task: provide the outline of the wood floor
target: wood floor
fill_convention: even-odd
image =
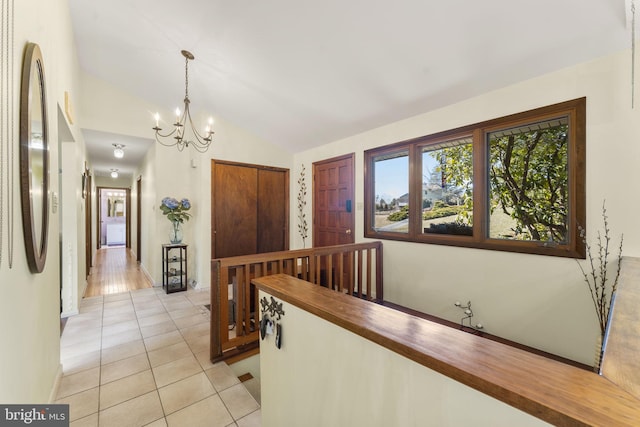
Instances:
[[[119,248],[104,248],[97,251],[93,267],[87,280],[88,284],[83,297],[90,297],[125,292],[132,290],[152,287],[152,284],[140,268],[132,252],[124,247]]]

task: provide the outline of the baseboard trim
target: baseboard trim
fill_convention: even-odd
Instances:
[[[147,279],[149,280],[153,287],[159,287],[162,285],[156,283],[146,268],[144,264],[140,263],[139,266],[141,270]]]
[[[86,280],[82,281],[82,288],[78,295],[80,295],[80,302],[84,296],[85,293],[88,286],[88,281],[85,279]],[[79,305],[79,300],[78,303]]]
[[[57,372],[55,377],[53,386],[51,391],[49,397],[48,403],[51,404],[55,403],[59,388],[62,379],[63,373],[63,368],[62,364],[59,364]]]
[[[592,371],[594,367],[566,358],[550,353],[522,344],[472,328],[467,327],[463,327],[458,323],[453,322],[396,304],[388,301],[385,301],[380,304],[390,308],[443,325],[474,334],[483,338],[498,342],[516,348],[554,360],[562,363],[580,368],[588,371]]]
[[[76,310],[65,311],[60,314],[61,319],[62,318],[65,318],[79,314],[79,310],[78,309],[74,309]]]

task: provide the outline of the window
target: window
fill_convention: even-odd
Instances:
[[[473,235],[473,149],[471,136],[447,141],[421,147],[422,155],[422,191],[421,204],[422,228],[424,233]]]
[[[409,233],[408,221],[409,213],[408,209],[409,165],[409,153],[405,150],[381,155],[374,158],[373,163],[374,173],[376,178],[374,186],[375,201],[373,226],[375,230],[392,233]]]
[[[365,237],[400,240],[569,257],[584,257],[585,246],[579,237],[578,226],[585,224],[585,97],[465,127],[365,151]]]

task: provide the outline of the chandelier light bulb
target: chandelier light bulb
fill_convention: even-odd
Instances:
[[[154,118],[156,122],[156,128],[158,128],[159,127],[159,123],[160,117],[159,113],[156,112],[154,116]]]

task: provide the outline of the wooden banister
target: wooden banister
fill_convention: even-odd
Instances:
[[[506,345],[423,319],[377,304],[371,304],[326,290],[286,275],[273,275],[252,280],[259,289],[278,299],[319,317],[428,368],[556,426],[640,426],[640,400],[602,376]],[[631,341],[639,341],[636,333]],[[296,346],[289,341],[288,346]]]
[[[257,309],[259,309],[258,294],[251,282],[253,278],[276,274],[284,274],[360,298],[375,301],[383,301],[382,264],[382,243],[378,241],[372,242],[256,254],[211,260],[211,338],[210,357],[212,361],[219,361],[257,347],[259,338]],[[235,308],[230,314],[229,307]],[[228,322],[232,314],[233,320]]]

